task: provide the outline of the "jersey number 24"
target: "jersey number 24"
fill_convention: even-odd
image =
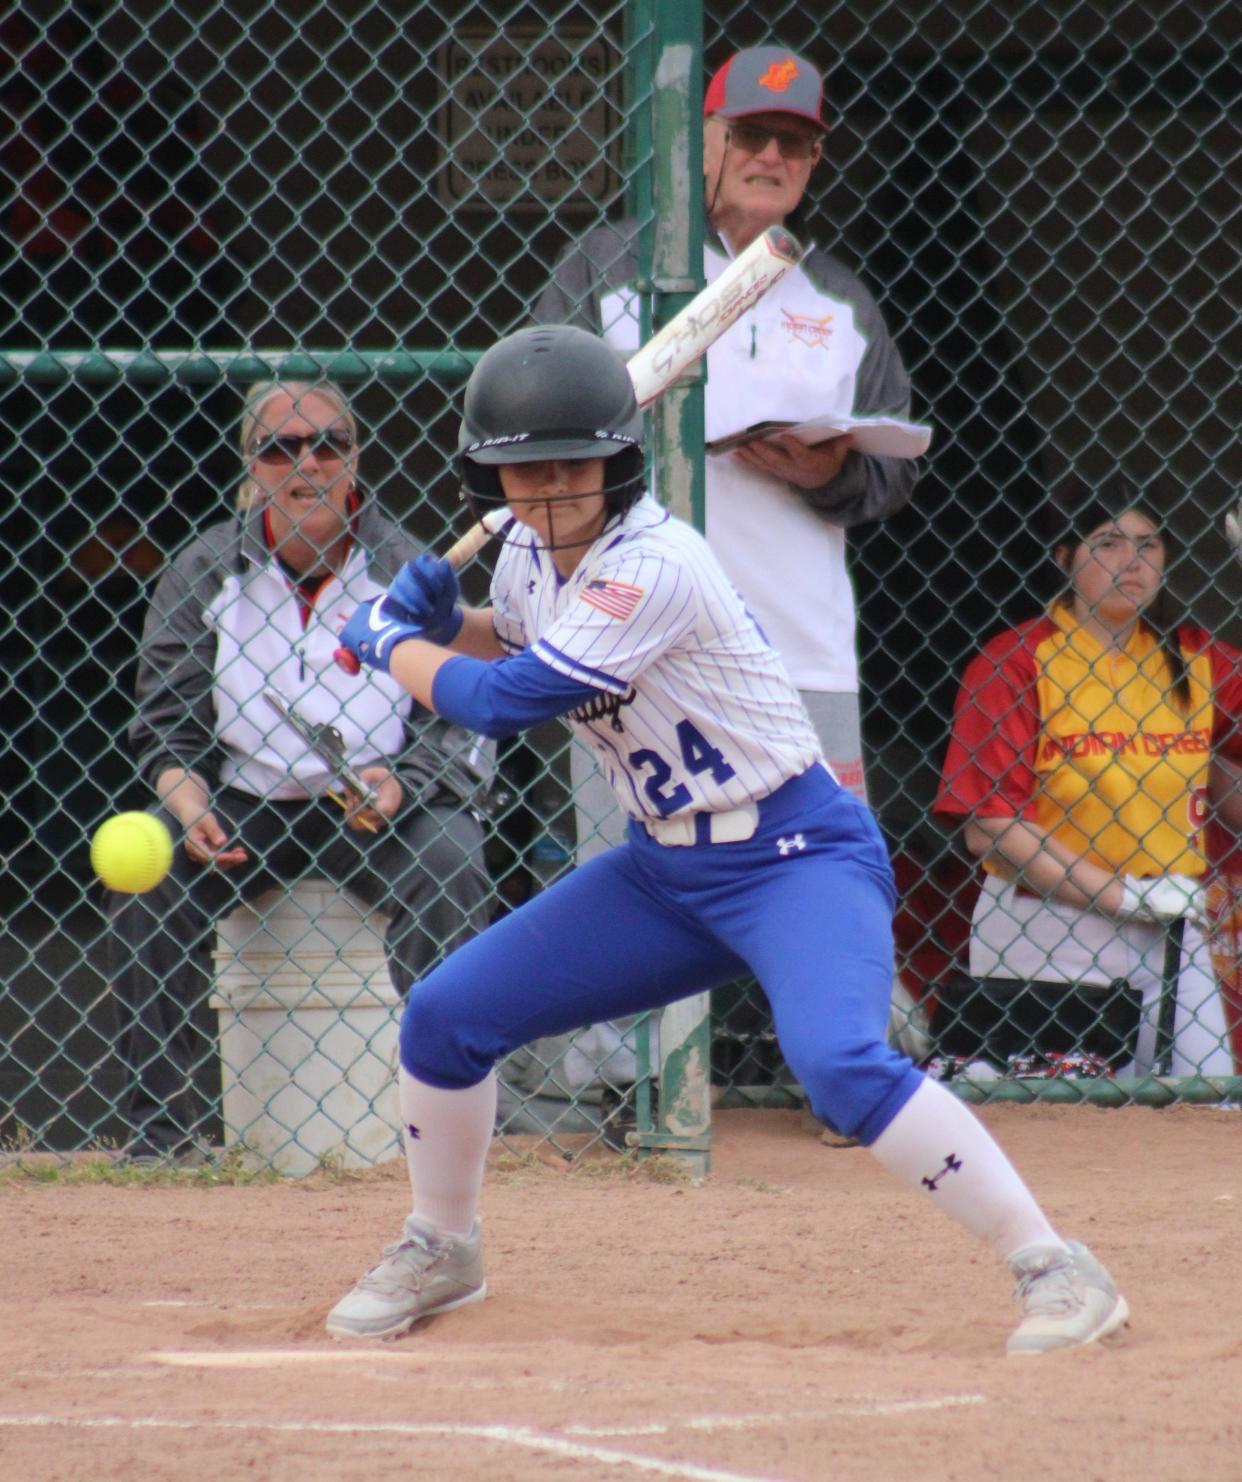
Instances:
[[[628,762],[636,771],[649,770],[650,774],[643,785],[645,793],[662,818],[671,815],[692,801],[690,791],[683,782],[665,791],[672,776],[672,769],[666,760],[656,751],[644,748],[629,754]],[[675,728],[683,766],[692,777],[709,771],[713,781],[720,784],[736,775],[720,751],[713,747],[691,722],[683,719]]]

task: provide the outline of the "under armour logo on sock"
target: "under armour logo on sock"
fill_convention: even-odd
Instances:
[[[795,851],[803,851],[806,846],[804,837],[802,833],[797,833],[791,837],[778,837],[777,846],[781,855],[786,856]]]
[[[407,1124],[406,1130],[411,1140],[421,1140],[421,1135],[420,1130],[413,1124]]]
[[[955,1155],[951,1154],[946,1156],[944,1167],[931,1179],[924,1177],[921,1182],[930,1192],[935,1192],[941,1179],[950,1172],[961,1171],[962,1163]]]

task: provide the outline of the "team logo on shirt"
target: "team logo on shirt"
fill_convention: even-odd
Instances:
[[[1065,758],[1108,754],[1156,757],[1168,755],[1204,755],[1211,751],[1211,731],[1205,727],[1176,732],[1126,731],[1086,731],[1047,735],[1041,742],[1038,761],[1042,764]]]
[[[622,621],[628,619],[644,594],[644,589],[626,583],[604,579],[594,579],[586,583],[579,595],[579,599],[609,616]]]
[[[834,316],[830,314],[820,318],[790,313],[787,309],[782,309],[785,326],[792,340],[801,342],[812,348],[827,346],[832,330]]]

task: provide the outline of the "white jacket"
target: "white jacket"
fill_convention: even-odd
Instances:
[[[890,514],[908,502],[919,471],[914,461],[849,454],[839,478],[818,489],[803,489],[745,468],[732,453],[708,458],[706,476],[706,536],[799,690],[857,692],[854,595],[846,565],[845,528]],[[875,301],[854,274],[822,250],[815,248],[709,349],[704,428],[708,441],[766,419],[798,420],[835,411],[908,416],[909,381]],[[627,356],[639,343],[638,263],[632,222],[597,228],[563,258],[535,310],[540,322],[574,322],[603,335]],[[709,236],[703,263],[709,282],[728,262],[721,242]]]

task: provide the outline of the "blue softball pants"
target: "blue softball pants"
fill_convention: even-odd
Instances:
[[[893,966],[891,923],[895,894],[887,850],[870,811],[817,765],[760,802],[758,826],[750,840],[665,847],[632,822],[627,842],[592,859],[461,947],[409,991],[400,1032],[401,1063],[411,1075],[438,1088],[459,1089],[481,1082],[499,1059],[534,1039],[649,1010],[751,973],[767,994],[782,1051],[817,1116],[867,1145],[875,1140],[918,1087],[922,1074],[886,1041]]]

